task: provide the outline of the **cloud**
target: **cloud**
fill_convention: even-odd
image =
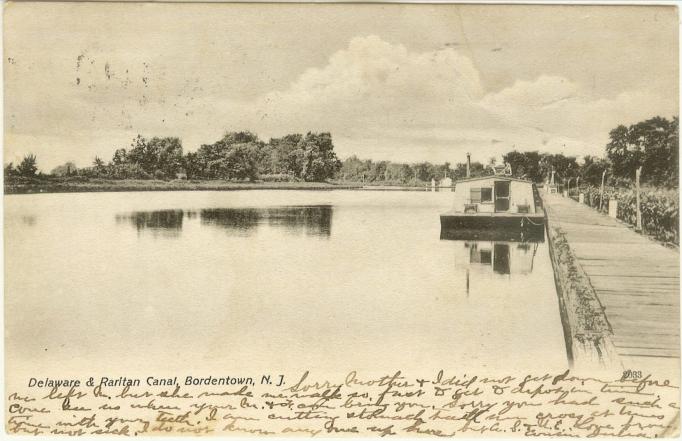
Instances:
[[[532,81],[518,81],[510,87],[496,93],[486,95],[479,103],[482,107],[504,119],[510,126],[517,127],[520,132],[522,128],[533,129],[542,135],[542,145],[550,149],[564,150],[568,154],[603,154],[603,145],[607,142],[609,131],[620,124],[630,124],[659,114],[670,116],[676,113],[676,103],[663,100],[658,96],[648,91],[625,91],[613,97],[597,97],[584,87],[563,77],[543,75]]]
[[[601,96],[593,89],[563,76],[541,75],[529,80],[519,80],[503,90],[488,91],[475,62],[452,46],[418,53],[374,35],[352,38],[346,47],[332,54],[324,65],[307,68],[290,84],[252,98],[236,98],[226,79],[198,70],[187,76],[170,66],[110,53],[86,52],[78,66],[76,58],[55,60],[50,79],[33,70],[19,70],[21,61],[7,69],[7,76],[55,83],[60,86],[39,88],[40,93],[11,91],[7,92],[7,156],[14,159],[29,151],[37,153],[43,169],[74,158],[80,166],[90,163],[94,155],[109,157],[115,148],[125,147],[137,132],[147,136],[180,136],[186,150],[195,150],[200,144],[216,141],[225,130],[252,130],[264,138],[309,130],[332,132],[339,155],[406,161],[463,161],[465,152],[471,151],[477,161],[500,155],[510,149],[548,151],[579,155],[602,154],[609,130],[619,124],[629,124],[658,114],[669,116],[676,113],[677,101],[673,94],[665,98],[644,90],[626,90],[614,96]]]
[[[609,130],[621,123],[630,123],[659,114],[673,115],[674,105],[661,106],[661,98],[644,91],[626,91],[614,97],[600,97],[580,84],[560,76],[541,75],[531,80],[520,80],[500,91],[486,93],[480,74],[472,60],[451,47],[427,52],[415,53],[398,44],[391,44],[375,36],[353,38],[347,48],[334,53],[324,67],[307,69],[287,90],[268,93],[257,101],[252,119],[260,119],[268,132],[284,132],[294,130],[330,130],[341,153],[372,157],[381,152],[384,158],[399,160],[415,160],[425,159],[458,161],[465,151],[477,152],[483,157],[501,154],[511,148],[580,154],[602,154]]]
[[[337,52],[330,57],[327,66],[308,69],[286,90],[267,94],[259,99],[254,111],[273,129],[282,130],[292,125],[320,129],[335,129],[360,133],[364,130],[382,126],[402,127],[406,126],[435,127],[447,122],[447,116],[457,111],[461,118],[471,118],[476,110],[471,104],[481,97],[483,90],[478,72],[470,60],[451,49],[419,53],[409,52],[403,45],[392,45],[375,36],[358,37],[350,41],[348,48]]]

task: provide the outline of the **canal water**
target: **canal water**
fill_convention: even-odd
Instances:
[[[451,192],[315,191],[256,191],[220,192],[159,192],[5,195],[7,370],[22,368],[21,375],[44,375],[51,368],[100,371],[117,366],[115,374],[123,375],[121,365],[141,371],[194,369],[283,368],[341,371],[352,369],[411,369],[425,366],[462,371],[545,371],[566,369],[567,359],[547,242],[441,240],[439,214],[451,208]]]

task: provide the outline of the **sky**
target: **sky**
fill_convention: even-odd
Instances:
[[[464,162],[468,151],[474,160],[482,162],[511,150],[603,156],[610,130],[620,124],[630,124],[658,115],[670,118],[678,113],[678,16],[674,7],[648,6],[290,4],[84,3],[10,3],[4,7],[4,163],[19,162],[26,153],[34,153],[43,172],[68,161],[88,167],[95,156],[110,159],[115,149],[129,147],[135,135],[180,137],[185,151],[195,151],[200,145],[217,141],[227,131],[251,130],[264,139],[311,131],[331,131],[337,155],[403,162]]]

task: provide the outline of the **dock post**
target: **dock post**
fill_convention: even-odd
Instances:
[[[642,210],[640,207],[639,184],[639,179],[642,174],[642,166],[640,165],[635,172],[635,192],[637,196],[637,226],[635,227],[635,231],[642,231]]]
[[[608,215],[613,218],[617,218],[617,214],[618,200],[614,198],[610,198],[608,202]]]
[[[576,190],[579,194],[580,193],[580,189],[579,184],[580,180],[580,176],[579,175],[576,179]]]
[[[602,174],[602,178],[600,192],[600,196],[599,211],[602,211],[603,207],[603,198],[604,192],[605,178],[606,170],[604,170]]]
[[[580,192],[582,193],[579,193],[579,202],[580,204],[584,204],[584,193]]]

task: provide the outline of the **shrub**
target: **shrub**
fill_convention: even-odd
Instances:
[[[292,182],[297,180],[293,174],[281,173],[277,174],[263,174],[258,178],[264,182]]]
[[[643,231],[659,240],[679,245],[679,190],[646,189],[640,191],[642,224]],[[602,212],[608,212],[609,200],[614,199],[618,201],[617,218],[630,225],[636,225],[636,195],[635,190],[627,188],[605,188]],[[593,187],[585,187],[580,190],[584,193],[585,204],[595,209],[599,209],[599,188]]]
[[[584,195],[584,203],[590,207],[599,210],[600,204],[600,188],[592,187],[581,187],[581,191]],[[608,202],[610,198],[610,193],[608,189],[605,189],[604,194],[601,212],[608,213]]]
[[[676,192],[653,191],[643,191],[640,193],[641,203],[642,228],[645,232],[652,235],[656,238],[663,241],[679,244],[679,199]],[[618,193],[618,218],[631,225],[636,225],[636,193],[632,189]],[[673,197],[670,193],[674,193]]]

